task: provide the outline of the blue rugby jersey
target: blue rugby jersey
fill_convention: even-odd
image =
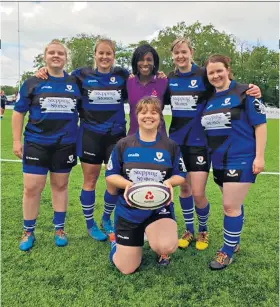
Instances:
[[[178,146],[171,140],[165,136],[157,135],[156,141],[152,142],[144,142],[139,139],[139,132],[135,134],[124,138],[119,141],[114,148],[107,166],[106,177],[115,174],[120,175],[134,183],[138,183],[147,181],[162,182],[175,175],[186,177],[186,169]],[[132,222],[140,223],[150,217],[153,212],[152,210],[142,210],[128,206],[123,197],[123,189],[120,193],[119,202],[116,208],[116,214]]]
[[[126,130],[126,124],[124,108],[124,102],[127,98],[126,85],[126,81],[129,75],[126,70],[116,68],[111,72],[106,74],[100,73],[95,69],[94,71],[91,67],[87,67],[74,70],[71,75],[76,76],[79,80],[82,91],[82,102],[80,112],[81,125],[86,128],[97,133],[103,134],[108,133],[112,134],[112,135],[121,133]]]
[[[213,168],[222,169],[245,169],[252,168],[252,163],[255,157],[256,148],[255,131],[255,126],[266,122],[265,108],[261,100],[247,95],[245,93],[249,85],[239,84],[232,80],[229,89],[221,92],[216,93],[208,100],[203,113],[201,122],[206,132]]]
[[[187,73],[180,73],[179,71],[171,72],[168,76],[168,87],[165,104],[171,104],[172,115],[172,119],[169,131],[169,137],[179,145],[196,146],[206,146],[206,139],[201,123],[201,117],[206,93],[212,93],[213,90],[207,79],[205,68],[199,67],[193,63],[192,66],[191,71]]]
[[[64,72],[64,77],[56,77],[48,76],[48,80],[43,80],[36,77],[32,77],[26,80],[23,84],[18,95],[14,110],[21,113],[25,113],[29,110],[29,119],[24,132],[25,140],[41,144],[52,144],[59,142],[67,144],[76,142],[78,129],[78,112],[77,110],[81,100],[81,93],[76,78],[71,76]]]

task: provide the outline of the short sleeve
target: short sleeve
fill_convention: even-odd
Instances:
[[[14,108],[14,110],[20,113],[26,113],[29,109],[30,103],[31,105],[31,100],[29,96],[28,84],[27,80],[26,80],[21,87],[19,92],[17,96],[16,102]]]
[[[121,173],[121,164],[119,160],[118,150],[117,145],[116,145],[113,150],[111,154],[108,162],[106,171],[105,172],[105,177],[107,177],[111,175],[120,175]]]
[[[177,145],[176,147],[176,153],[173,165],[173,168],[172,175],[178,175],[184,178],[186,177],[187,173],[186,166],[185,166],[183,158],[179,147]]]
[[[253,126],[255,126],[261,124],[266,123],[266,117],[265,106],[261,98],[256,98],[251,96],[247,96],[246,99],[246,111],[249,121],[249,123]]]

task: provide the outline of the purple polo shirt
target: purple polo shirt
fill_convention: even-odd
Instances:
[[[128,135],[134,134],[138,129],[138,124],[135,112],[136,108],[136,105],[141,98],[148,96],[157,97],[161,102],[163,109],[164,105],[164,95],[166,91],[168,83],[168,79],[159,78],[154,75],[148,83],[144,85],[140,83],[138,76],[127,80],[128,101],[130,108],[130,126],[129,130]],[[168,135],[166,133],[165,121],[161,121],[159,132],[164,135]]]

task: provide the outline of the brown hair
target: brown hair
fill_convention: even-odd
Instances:
[[[96,53],[96,51],[99,45],[102,43],[108,44],[109,46],[113,51],[113,52],[115,56],[115,51],[116,47],[114,42],[110,39],[104,38],[99,38],[98,40],[97,38],[94,48],[94,53]],[[94,68],[96,68],[96,62],[94,59]]]
[[[135,114],[136,112],[136,117],[138,117],[138,115],[143,109],[147,109],[149,104],[151,106],[152,106],[155,111],[160,115],[160,123],[164,120],[163,116],[161,103],[159,99],[155,97],[147,96],[148,97],[143,97],[143,98],[139,100],[136,106],[136,109]],[[160,126],[160,124],[158,128],[159,130]]]
[[[206,69],[210,62],[211,63],[220,63],[224,64],[225,68],[228,69],[229,73],[229,79],[231,80],[233,79],[233,75],[231,70],[230,63],[231,59],[227,56],[226,56],[219,54],[216,54],[209,56],[205,63],[205,65]]]
[[[45,58],[47,51],[49,47],[49,46],[54,44],[62,46],[65,52],[66,57],[66,61],[68,58],[68,54],[67,49],[63,43],[61,43],[58,39],[54,39],[45,47],[44,54],[44,58]]]

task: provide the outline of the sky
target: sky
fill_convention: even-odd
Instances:
[[[1,21],[1,85],[15,85],[19,78],[19,70],[21,75],[24,71],[33,71],[33,61],[36,55],[43,52],[45,46],[54,38],[71,37],[79,33],[83,33],[106,36],[124,44],[135,43],[141,40],[153,38],[158,31],[168,26],[172,26],[183,21],[188,25],[198,21],[205,25],[211,23],[219,30],[235,36],[241,41],[246,41],[251,46],[261,43],[271,49],[277,50],[279,45],[279,2],[223,2],[219,1],[195,2],[161,2],[157,1],[145,2],[116,1],[106,2],[64,2],[52,1],[20,2],[18,12],[18,5],[16,1],[2,2],[0,3]],[[18,27],[20,36],[20,44],[18,44]]]

